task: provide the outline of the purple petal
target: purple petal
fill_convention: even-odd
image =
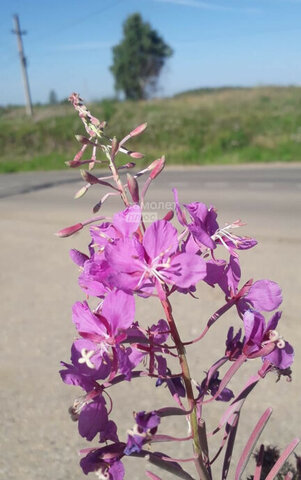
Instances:
[[[166,375],[167,369],[167,362],[166,358],[160,355],[155,355],[155,356],[157,363],[157,371],[159,375],[164,376]]]
[[[147,228],[143,240],[143,244],[146,251],[150,259],[154,259],[161,255],[163,259],[164,258],[168,257],[176,251],[178,247],[177,230],[168,222],[164,220],[157,220]]]
[[[103,397],[99,396],[90,403],[84,406],[80,413],[78,423],[78,429],[81,436],[85,438],[89,441],[93,440],[95,436],[103,430],[105,430],[108,419],[107,411],[105,405],[105,401]]]
[[[278,284],[272,281],[268,280],[259,280],[254,283],[251,287],[245,299],[252,304],[255,309],[261,311],[270,311],[274,310],[278,308],[282,301],[282,295],[281,290]]]
[[[169,336],[170,332],[169,326],[167,322],[163,319],[160,319],[157,324],[152,325],[151,329],[150,330],[151,332],[155,342],[160,344],[166,342]]]
[[[111,420],[109,420],[106,424],[104,428],[100,431],[100,435],[99,440],[101,443],[110,440],[114,442],[118,442],[117,429],[117,427],[115,423]]]
[[[110,371],[111,364],[108,359],[101,356],[97,351],[97,345],[93,342],[89,340],[83,339],[79,339],[74,341],[71,349],[71,360],[75,367],[83,374],[91,378],[96,379],[103,379],[107,377]],[[96,351],[96,353],[90,357],[91,362],[94,366],[94,368],[91,368],[86,365],[86,363],[79,363],[79,359],[82,358],[82,353],[81,353],[84,348],[87,351]]]
[[[65,369],[59,371],[62,381],[66,384],[71,385],[78,386],[82,388],[87,392],[91,391],[97,385],[94,379],[85,375],[80,371],[73,365],[68,364],[64,362],[60,362]]]
[[[142,449],[143,445],[145,442],[145,437],[140,435],[128,435],[128,437],[126,447],[124,450],[124,454],[126,455],[130,455],[134,453],[139,453]]]
[[[174,255],[171,260],[169,269],[164,269],[164,275],[168,280],[171,283],[181,288],[188,288],[195,285],[199,281],[203,279],[206,275],[207,269],[205,260],[197,255],[190,254],[186,253],[183,253],[178,255]]]
[[[189,226],[189,230],[190,232],[198,243],[203,245],[213,250],[213,249],[217,248],[215,243],[201,225],[193,224]]]
[[[106,246],[110,241],[120,237],[120,236],[112,224],[108,222],[105,222],[98,226],[94,225],[90,228],[90,234],[92,238],[93,242],[94,245],[100,248],[102,248]]]
[[[69,253],[72,260],[75,264],[79,266],[83,266],[86,261],[89,260],[89,257],[85,254],[75,249],[71,249]]]
[[[261,344],[265,330],[265,320],[263,316],[258,312],[248,310],[243,314],[243,319],[245,330],[245,338],[246,336],[245,342],[251,342],[257,345],[261,345]]]
[[[141,221],[141,208],[137,205],[133,205],[118,213],[114,215],[113,219],[113,223],[116,228],[121,232],[124,237],[130,237],[133,233],[137,231]]]
[[[86,456],[81,459],[80,464],[83,471],[86,475],[91,472],[99,471],[105,474],[109,471],[109,472],[116,476],[110,476],[110,480],[114,479],[115,480],[123,480],[124,476],[124,470],[120,461],[120,457],[122,456],[125,445],[124,443],[118,442],[119,443],[114,443],[98,449],[90,451]]]
[[[105,257],[107,261],[111,268],[117,272],[128,273],[143,272],[143,265],[140,264],[144,261],[144,253],[143,248],[136,238],[128,239],[130,238],[120,239],[116,244],[108,244],[105,250]]]
[[[270,354],[263,358],[269,360],[273,365],[280,369],[285,369],[289,367],[293,363],[294,355],[294,351],[292,346],[287,342],[285,342],[285,346],[283,349],[279,349],[276,345],[276,347]]]
[[[142,412],[138,412],[135,416],[136,424],[145,432],[146,432],[155,428],[160,424],[160,418],[157,414],[156,411],[149,412],[141,411]]]
[[[208,214],[208,210],[207,206],[203,203],[199,202],[193,202],[188,204],[184,204],[184,206],[187,210],[192,218],[192,219],[196,220],[200,220],[201,222],[205,221]]]
[[[117,460],[118,461],[115,461],[109,469],[110,476],[110,480],[123,480],[125,475],[125,470],[122,462]]]
[[[125,330],[130,327],[134,320],[135,312],[135,301],[133,295],[130,295],[120,290],[117,291],[109,292],[105,299],[103,303],[102,310],[102,314],[108,321],[111,326],[113,335],[117,333],[120,328]]]
[[[278,311],[274,313],[268,323],[266,328],[266,332],[268,332],[270,330],[276,330],[278,323],[281,317],[282,313],[281,311]]]
[[[106,284],[110,270],[109,264],[105,261],[103,257],[96,256],[90,260],[85,262],[84,266],[84,270],[79,277],[79,284],[82,289],[89,295],[96,296],[103,296],[107,292],[107,288]]]
[[[77,302],[73,305],[72,312],[72,320],[75,325],[77,330],[80,334],[84,333],[88,333],[102,335],[106,333],[106,329],[97,316],[92,313],[87,303],[88,302]]]

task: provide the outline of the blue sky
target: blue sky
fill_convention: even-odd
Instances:
[[[87,100],[98,99],[114,95],[114,81],[109,71],[112,60],[111,48],[122,39],[122,24],[129,14],[137,12],[157,30],[174,50],[174,55],[168,62],[160,79],[158,96],[168,96],[183,90],[207,86],[240,85],[246,86],[270,84],[286,85],[290,84],[301,85],[301,0],[89,0],[2,0],[0,22],[0,105],[13,104],[24,104],[24,93],[17,50],[16,36],[11,33],[13,26],[12,15],[18,12],[22,29],[28,32],[23,38],[25,52],[28,62],[28,71],[33,102],[48,102],[50,89],[54,89],[59,99],[65,98],[74,90]]]

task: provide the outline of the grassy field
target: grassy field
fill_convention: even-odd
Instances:
[[[90,111],[97,117],[108,122],[107,135],[116,135],[119,139],[140,123],[148,121],[148,130],[141,136],[128,143],[127,147],[147,154],[141,163],[146,164],[163,154],[166,154],[168,164],[233,164],[249,162],[301,162],[301,87],[259,87],[247,89],[231,89],[201,90],[184,93],[173,98],[139,102],[139,103],[105,100],[99,103],[89,104]],[[72,106],[64,105],[35,107],[34,119],[30,120],[25,116],[23,108],[14,108],[0,109],[0,172],[8,172],[38,170],[50,170],[66,168],[64,162],[72,159],[79,147],[74,137],[75,134],[84,133],[84,129]]]

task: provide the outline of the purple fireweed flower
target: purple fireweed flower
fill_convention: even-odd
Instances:
[[[207,377],[205,377],[201,384],[202,385],[197,385],[196,387],[199,392],[199,397],[197,398],[201,398],[205,395],[209,393],[213,396],[216,394],[219,388],[221,381],[218,377],[219,377],[219,373],[217,370],[212,376],[207,386]],[[225,387],[217,397],[216,400],[219,401],[227,402],[231,400],[234,396],[233,391]]]
[[[80,286],[84,292],[88,295],[99,297],[102,297],[111,290],[111,286],[108,280],[111,271],[109,263],[103,258],[103,255],[99,255],[95,254],[88,260],[84,263],[82,272],[79,277],[78,281]]]
[[[69,412],[73,421],[78,421],[78,428],[80,435],[90,441],[94,439],[97,434],[99,434],[99,442],[105,442],[109,440],[114,441],[118,441],[117,432],[117,427],[113,421],[109,420],[104,398],[103,398],[102,393],[103,389],[97,384],[94,389],[90,391],[86,394],[79,397],[74,400],[73,405],[69,408]]]
[[[103,296],[114,287],[109,283],[110,267],[110,262],[106,262],[103,253],[106,246],[110,243],[115,243],[122,239],[131,237],[138,228],[141,220],[141,208],[137,205],[133,205],[123,211],[118,213],[113,216],[113,223],[107,222],[90,227],[90,232],[92,239],[90,246],[90,258],[85,255],[75,251],[70,252],[71,257],[75,263],[82,267],[82,272],[79,277],[79,285],[88,295],[97,296]]]
[[[87,303],[76,302],[73,308],[73,320],[78,332],[82,337],[90,342],[89,348],[84,347],[81,351],[81,357],[78,362],[87,366],[91,370],[95,369],[95,362],[102,362],[104,358],[112,353],[116,353],[116,348],[126,338],[126,330],[130,327],[133,322],[135,313],[135,304],[133,296],[129,295],[122,291],[113,291],[108,293],[103,302],[101,310],[101,314],[98,312],[92,313]]]
[[[154,289],[157,283],[162,284],[166,283],[181,288],[188,288],[194,285],[206,275],[206,262],[197,255],[188,253],[180,253],[178,243],[177,230],[168,222],[164,220],[158,220],[152,224],[147,228],[141,242],[137,237],[127,238],[118,241],[114,244],[108,244],[105,250],[105,256],[111,267],[113,272],[110,278],[111,283],[123,290],[136,290],[142,292],[146,295],[150,295]]]
[[[103,442],[110,440],[114,441],[118,441],[117,433],[117,427],[113,421],[109,421],[104,398],[100,394],[99,396],[94,397],[92,401],[84,404],[80,409],[78,419],[78,428],[80,435],[90,441],[94,439],[98,433],[100,441]]]
[[[124,451],[125,444],[121,442],[117,442],[98,449],[90,450],[88,454],[80,460],[80,464],[83,471],[86,475],[91,472],[95,472],[99,479],[106,480],[124,480],[125,471],[121,459],[124,455],[123,451]]]
[[[137,346],[131,345],[131,351],[128,358],[131,364],[136,366],[148,357],[149,359],[149,373],[153,374],[156,372],[160,375],[165,376],[167,369],[167,361],[160,353],[164,352],[164,346],[160,346],[165,343],[170,335],[168,323],[164,320],[160,319],[157,324],[154,324],[144,332],[139,328],[137,324],[133,325],[128,331],[127,340],[131,343],[135,342]]]
[[[294,351],[291,345],[282,338],[276,330],[277,325],[281,316],[281,312],[275,312],[266,326],[264,317],[258,312],[254,310],[248,310],[243,314],[243,319],[245,330],[245,338],[243,352],[248,358],[253,358],[261,356],[264,360],[266,359],[277,368],[282,370],[287,368],[292,364],[294,356]]]
[[[158,378],[156,382],[156,387],[158,387],[162,385],[162,384],[166,384],[172,396],[182,397],[185,398],[186,396],[186,391],[181,377],[174,377],[172,378],[166,379]],[[171,371],[167,368],[166,373],[167,375],[171,375]]]
[[[228,360],[235,361],[242,353],[242,351],[244,343],[244,337],[241,341],[241,334],[242,332],[240,328],[237,333],[234,335],[234,329],[235,328],[231,327],[228,331],[226,342],[226,348],[225,355],[230,359]]]
[[[71,385],[79,386],[87,392],[99,387],[98,386],[97,380],[103,380],[109,375],[111,368],[111,363],[107,354],[101,357],[94,353],[88,357],[89,361],[94,366],[91,368],[87,365],[87,361],[84,361],[83,357],[83,353],[87,354],[89,352],[93,351],[94,347],[94,343],[89,340],[83,339],[78,339],[74,341],[71,350],[71,360],[72,364],[68,364],[64,362],[61,364],[66,368],[59,372],[64,383]]]
[[[139,227],[141,220],[141,208],[137,205],[128,206],[124,211],[117,213],[113,216],[113,223],[105,222],[100,225],[91,227],[90,232],[92,239],[92,245],[98,253],[99,252],[103,251],[106,245],[121,238],[131,237],[134,232],[136,232]]]
[[[144,444],[150,442],[152,437],[156,432],[158,426],[160,422],[160,418],[155,411],[149,412],[142,411],[135,414],[135,418],[136,422],[132,430],[128,431],[128,438],[125,450],[124,451],[125,455],[130,455],[133,453],[137,453],[141,451]]]
[[[252,238],[233,234],[231,230],[244,225],[240,220],[238,220],[222,228],[220,228],[217,222],[217,214],[216,210],[213,206],[207,207],[204,203],[198,202],[194,202],[183,205],[187,211],[190,217],[190,224],[188,221],[179,203],[177,190],[173,189],[176,207],[177,216],[180,224],[186,228],[189,234],[188,246],[190,250],[194,248],[191,244],[195,243],[197,249],[202,252],[207,248],[211,250],[215,249],[218,244],[222,245],[234,255],[237,255],[234,249],[242,250],[251,248],[257,244],[256,240]]]
[[[255,281],[246,292],[238,298],[236,304],[238,311],[241,315],[247,310],[251,308],[260,311],[272,311],[277,309],[282,302],[282,294],[280,286],[275,282],[266,279]],[[239,284],[241,277],[241,272],[239,260],[236,256],[230,255],[229,264],[220,263],[215,265],[213,262],[207,262],[207,275],[204,280],[211,285],[218,284],[225,294],[227,299],[229,300],[237,296],[239,289]]]

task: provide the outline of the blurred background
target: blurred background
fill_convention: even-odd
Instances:
[[[5,172],[24,170],[48,170],[64,168],[64,161],[71,160],[75,154],[74,134],[83,130],[67,99],[73,91],[78,92],[91,107],[95,115],[109,122],[109,128],[119,137],[146,120],[149,124],[149,133],[142,141],[147,155],[145,163],[165,152],[169,164],[201,164],[259,162],[299,162],[301,157],[301,61],[301,29],[300,24],[301,2],[296,0],[93,0],[88,3],[78,0],[42,2],[37,0],[12,0],[1,4],[0,45],[0,144],[1,152],[0,171]]]

